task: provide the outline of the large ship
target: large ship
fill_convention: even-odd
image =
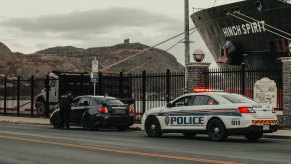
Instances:
[[[258,67],[281,67],[280,57],[284,57],[291,56],[289,49],[291,45],[291,4],[290,0],[247,0],[201,10],[194,13],[191,17],[197,29],[217,63],[221,63],[229,65],[241,65],[241,63],[245,63],[247,67],[255,68]]]

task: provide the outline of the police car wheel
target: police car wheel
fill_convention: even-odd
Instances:
[[[55,129],[59,129],[60,128],[59,117],[55,115],[51,117],[50,121],[52,125]]]
[[[227,134],[225,126],[221,120],[217,119],[214,119],[210,121],[207,127],[207,131],[210,139],[214,141],[219,141],[223,140],[227,138]]]
[[[197,133],[191,132],[183,132],[185,133],[181,133],[187,138],[193,138],[196,134]]]
[[[257,132],[259,133],[250,133],[245,135],[245,136],[248,140],[253,142],[258,140],[262,137],[263,133],[261,132]]]
[[[94,125],[91,120],[89,116],[87,115],[88,116],[84,116],[83,121],[83,125],[84,129],[89,130],[90,131],[94,129]]]
[[[145,123],[145,128],[146,132],[149,137],[159,137],[163,134],[162,133],[161,129],[160,124],[157,118],[153,117],[149,117],[149,119],[148,117]]]

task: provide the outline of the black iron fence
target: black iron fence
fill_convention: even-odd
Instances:
[[[58,97],[67,90],[71,90],[75,96],[82,95],[93,95],[95,90],[95,94],[115,97],[120,99],[127,103],[132,102],[137,121],[139,121],[141,115],[148,109],[165,105],[169,101],[183,94],[184,82],[184,73],[173,73],[168,70],[164,73],[154,74],[149,74],[144,71],[142,74],[135,74],[135,75],[119,73],[120,74],[105,74],[99,73],[97,78],[91,79],[88,74],[72,75],[60,75],[56,78],[48,75],[45,79],[35,78],[32,75],[30,79],[22,79],[20,76],[15,78],[0,77],[0,114],[9,115],[26,116],[30,116],[32,117],[42,115],[49,115],[48,111],[44,113],[38,110],[36,103],[42,101],[46,109],[50,109],[55,104],[57,104]]]
[[[132,91],[133,95],[134,103],[135,114],[140,116],[146,111],[152,108],[158,107],[166,105],[166,103],[183,94],[184,86],[184,72],[176,73],[178,72],[170,72],[170,70],[166,70],[168,71],[164,73],[154,74],[148,74],[144,71],[140,74],[132,75]]]
[[[255,83],[263,78],[268,78],[274,81],[276,85],[277,91],[277,97],[276,110],[282,111],[283,101],[283,85],[282,68],[276,68],[268,69],[264,68],[260,69],[245,68],[243,64],[241,68],[223,68],[211,69],[207,72],[209,79],[209,88],[213,89],[227,91],[225,92],[238,93],[244,95],[253,99],[255,97],[254,92],[255,87]],[[275,87],[274,90],[270,89],[275,92]],[[267,97],[267,95],[263,95]],[[261,88],[256,88],[259,89]]]

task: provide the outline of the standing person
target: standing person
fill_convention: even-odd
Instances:
[[[71,91],[67,91],[66,94],[62,95],[60,99],[59,105],[60,109],[59,113],[60,115],[60,129],[63,129],[64,128],[64,124],[65,122],[65,126],[68,131],[70,129],[69,125],[70,121],[70,114],[71,106],[73,102],[73,99]]]

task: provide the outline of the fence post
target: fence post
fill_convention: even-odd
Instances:
[[[46,95],[45,110],[45,115],[48,116],[49,114],[49,100],[50,102],[49,97],[49,89],[50,91],[49,84],[49,75],[47,75],[45,81]]]
[[[20,111],[20,76],[17,76],[17,117],[19,117]]]
[[[4,77],[4,115],[8,114],[7,113],[7,77]]]
[[[123,99],[123,72],[120,72],[119,83],[119,89],[120,99]]]
[[[142,112],[145,113],[146,109],[146,71],[143,71],[142,74],[142,104],[143,102]]]
[[[80,92],[83,96],[84,94],[84,78],[82,77],[84,77],[82,72],[81,74],[81,92]]]
[[[166,76],[166,102],[169,103],[170,101],[170,71],[171,70],[167,69]]]
[[[98,82],[99,94],[102,95],[103,95],[103,90],[102,89],[103,85],[102,87],[103,81],[102,72],[98,72],[99,74],[98,78]]]
[[[34,75],[31,75],[31,117],[33,117],[34,111]]]
[[[241,63],[241,67],[242,71],[241,74],[241,94],[244,95],[245,95],[245,63]]]

